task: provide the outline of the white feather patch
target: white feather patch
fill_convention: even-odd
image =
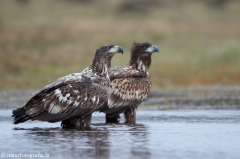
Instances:
[[[122,93],[119,93],[120,98],[122,98]]]
[[[67,104],[69,105],[74,101],[71,100],[67,100]]]
[[[74,93],[79,93],[79,91],[77,90],[73,90]]]
[[[50,106],[50,108],[53,108],[54,107],[54,103],[51,103]]]
[[[138,64],[138,69],[140,70],[142,66],[142,62],[141,60]]]
[[[145,73],[146,69],[145,65],[142,65],[142,69]]]
[[[99,97],[97,97],[97,103],[96,101],[97,105],[99,101]]]
[[[137,91],[136,91],[136,95],[137,97],[139,92]]]
[[[117,95],[119,90],[117,89],[115,89],[114,91],[114,95],[115,93]]]
[[[105,63],[104,68],[104,73],[107,74],[108,72],[108,67]]]
[[[96,97],[95,95],[92,99],[93,103],[96,101]]]
[[[61,90],[57,89],[56,89],[54,94],[56,95],[60,95],[61,94]]]
[[[61,107],[54,105],[56,106],[53,106],[50,113],[52,114],[56,114],[61,111]]]
[[[59,96],[59,101],[64,103],[65,102],[67,101],[67,97],[61,96]]]
[[[74,104],[75,108],[76,107],[78,106],[80,102],[75,101]]]
[[[126,99],[126,95],[124,94],[122,94],[122,99],[125,100]]]

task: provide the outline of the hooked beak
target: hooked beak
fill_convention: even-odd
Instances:
[[[157,52],[159,53],[159,49],[158,46],[154,45],[149,46],[151,47],[147,47],[149,48],[145,51],[150,53]]]
[[[122,53],[123,55],[123,51],[124,52],[122,47],[120,46],[114,46],[114,48],[113,46],[109,52],[116,53]]]

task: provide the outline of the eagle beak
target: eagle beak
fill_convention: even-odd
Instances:
[[[109,52],[116,53],[122,53],[123,55],[123,51],[124,52],[122,47],[120,46],[114,46],[114,48],[113,46]]]
[[[123,56],[123,52],[124,52],[122,47],[118,46],[118,51],[120,54],[121,52]]]
[[[145,51],[151,53],[155,52],[159,52],[159,50],[158,46],[154,45],[153,45],[149,47],[147,47],[149,48]]]

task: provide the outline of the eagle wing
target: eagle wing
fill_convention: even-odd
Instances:
[[[46,95],[42,96],[36,96],[29,101],[24,108],[26,109],[26,114],[33,119],[41,120],[45,121],[54,122],[60,121],[77,115],[87,115],[91,113],[96,109],[103,105],[108,97],[108,90],[104,89],[101,85],[92,83],[71,83],[67,85],[60,87],[50,92]]]
[[[63,86],[69,83],[86,82],[97,82],[101,81],[101,77],[98,76],[94,74],[93,75],[91,71],[88,66],[86,69],[81,72],[77,73],[73,73],[69,75],[62,77],[56,80],[45,86],[40,90],[34,93],[33,92],[33,96],[35,96],[42,93],[46,93],[53,89],[55,89],[59,87]]]
[[[96,109],[103,105],[107,100],[110,93],[110,88],[105,86],[110,84],[106,80],[94,74],[90,74],[76,73],[60,78],[57,80],[44,87],[40,91],[36,92],[32,98],[28,101],[24,107],[26,111],[26,118],[45,121],[54,122],[60,121],[78,115],[87,115],[91,113]],[[15,121],[18,121],[23,116],[19,116],[19,119],[15,117]]]
[[[149,94],[152,83],[149,77],[146,73],[136,70],[129,66],[123,68],[119,67],[114,68],[109,71],[111,82],[112,88],[112,92],[110,97],[108,100],[108,107],[105,106],[101,111],[110,114],[118,112],[119,113],[123,112],[128,107],[137,107],[142,101],[146,99],[147,95]]]

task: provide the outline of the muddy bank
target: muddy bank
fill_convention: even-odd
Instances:
[[[153,91],[149,94],[148,98],[139,106],[139,109],[157,109],[161,110],[176,109],[240,109],[240,86],[236,86],[232,87],[208,87],[177,89],[176,88]],[[31,96],[36,90],[0,90],[0,108],[14,108],[22,106]]]
[[[142,109],[158,109],[162,110],[169,109],[240,109],[240,86],[237,86],[233,87],[203,87],[199,88],[177,89],[168,89],[164,90],[152,91],[149,95],[146,101],[142,103],[143,104],[139,107]]]
[[[30,90],[14,89],[11,89],[7,90],[0,90],[0,108],[4,108],[2,109],[9,108],[13,108],[20,107],[25,103],[26,103],[31,96],[31,94],[35,92],[35,90]]]

